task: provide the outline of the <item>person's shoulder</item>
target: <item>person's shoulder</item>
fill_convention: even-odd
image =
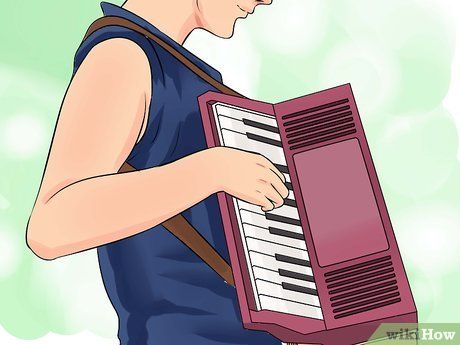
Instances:
[[[93,73],[97,75],[103,74],[112,76],[109,78],[114,81],[121,81],[126,77],[142,80],[149,82],[150,78],[150,66],[148,58],[144,50],[136,43],[129,39],[117,37],[105,40],[94,46],[88,53],[82,62],[85,68],[78,68],[88,73]]]
[[[156,56],[153,51],[154,49],[147,37],[133,30],[123,27],[113,26],[109,26],[100,29],[91,34],[80,46],[75,54],[74,69],[74,74],[80,66],[90,55],[94,58],[104,59],[124,65],[131,66],[139,64],[139,68],[148,67],[152,56]]]
[[[116,37],[114,38],[108,39],[96,45],[90,52],[94,57],[102,60],[109,64],[112,62],[123,65],[135,67],[141,62],[141,68],[148,60],[146,53],[137,43],[129,39],[121,37]]]

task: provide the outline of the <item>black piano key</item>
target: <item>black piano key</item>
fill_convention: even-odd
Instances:
[[[262,136],[247,132],[246,134],[247,138],[253,140],[267,144],[275,146],[282,147],[282,145],[281,141],[276,140],[268,138]]]
[[[279,269],[278,272],[281,276],[287,277],[300,280],[311,282],[315,282],[314,277],[306,274],[302,274],[297,272],[293,272],[288,270],[283,269]]]
[[[273,227],[269,227],[269,232],[272,234],[290,238],[301,240],[305,240],[303,234],[290,231],[284,230],[277,228]]]
[[[293,191],[293,188],[291,183],[290,182],[286,182],[285,184],[288,189],[292,191]]]
[[[277,221],[283,223],[294,225],[301,226],[301,224],[300,220],[282,216],[270,213],[266,213],[265,216],[267,220]]]
[[[274,164],[277,169],[281,172],[286,174],[290,174],[289,173],[287,166],[278,164]]]
[[[301,266],[310,267],[311,267],[311,265],[309,261],[293,257],[280,254],[275,254],[275,257],[277,261],[293,264]]]
[[[284,201],[284,205],[285,205],[297,208],[297,204],[296,204],[295,200],[291,199],[285,199]]]
[[[280,132],[278,127],[272,126],[258,122],[251,120],[247,119],[243,119],[243,122],[245,125],[260,129],[268,131],[279,134]]]
[[[303,293],[311,295],[318,295],[318,293],[316,290],[309,288],[288,283],[283,282],[282,285],[282,287],[286,290],[294,291],[296,292]]]

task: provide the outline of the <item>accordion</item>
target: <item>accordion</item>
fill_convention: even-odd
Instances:
[[[348,84],[280,103],[272,104],[209,91],[198,98],[208,147],[225,146],[265,155],[285,176],[289,194],[283,206],[266,213],[258,207],[221,192],[218,197],[244,328],[266,331],[286,343],[353,344],[368,340],[382,323],[417,323],[417,312],[363,128],[351,87]]]

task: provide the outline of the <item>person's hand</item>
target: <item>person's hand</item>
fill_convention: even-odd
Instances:
[[[208,161],[212,166],[211,170],[214,172],[218,189],[244,201],[260,206],[265,213],[283,205],[285,199],[289,192],[284,183],[286,182],[284,175],[266,158],[262,155],[236,149],[223,147],[218,147],[208,150],[212,158]]]

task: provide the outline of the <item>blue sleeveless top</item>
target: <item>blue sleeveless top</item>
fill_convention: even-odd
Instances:
[[[119,321],[118,336],[122,345],[145,344],[180,344],[205,345],[218,344],[279,345],[280,341],[265,332],[252,331],[243,329],[235,289],[229,285],[190,250],[160,225],[136,235],[99,247],[98,252],[99,263],[106,291],[118,315]],[[128,162],[137,169],[145,169],[169,163],[206,148],[206,143],[197,101],[198,96],[210,90],[215,90],[154,42],[139,34],[128,29],[112,26],[100,30],[90,36],[76,52],[74,74],[92,48],[97,44],[108,39],[121,37],[132,40],[142,48],[148,58],[152,74],[152,96],[147,127],[145,133],[129,155]],[[215,194],[182,213],[221,255],[228,260],[228,254],[217,199]],[[105,15],[124,17],[144,27],[170,44],[217,80],[221,80],[221,74],[137,15],[113,4],[101,3]]]

